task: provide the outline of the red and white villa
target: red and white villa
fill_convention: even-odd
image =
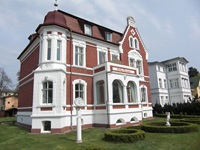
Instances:
[[[19,105],[17,116],[17,122],[22,125],[29,127],[32,133],[63,133],[76,127],[76,112],[74,100],[79,97],[84,100],[84,106],[81,107],[82,119],[82,127],[86,128],[93,127],[105,127],[112,128],[124,126],[128,126],[140,123],[144,119],[152,117],[152,103],[150,93],[150,82],[148,70],[148,53],[136,27],[135,21],[132,16],[127,18],[127,25],[123,34],[121,33],[59,10],[55,10],[47,13],[42,24],[36,28],[36,32],[29,37],[30,42],[18,57],[20,61]]]

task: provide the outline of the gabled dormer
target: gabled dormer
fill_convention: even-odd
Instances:
[[[127,26],[123,35],[122,39],[119,43],[119,49],[122,56],[122,63],[126,65],[128,64],[129,60],[128,61],[127,56],[129,52],[130,51],[136,51],[141,55],[144,60],[148,60],[148,52],[146,48],[138,31],[136,25],[136,23],[133,17],[128,17],[127,20]]]

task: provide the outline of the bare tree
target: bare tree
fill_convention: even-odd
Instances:
[[[0,96],[2,92],[3,91],[11,89],[12,85],[12,81],[11,80],[8,76],[4,70],[5,69],[0,67]]]

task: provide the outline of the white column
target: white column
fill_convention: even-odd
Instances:
[[[51,52],[51,59],[52,61],[56,61],[57,55],[57,40],[55,36],[55,34],[53,38],[52,36],[52,41],[51,45],[52,43]]]
[[[81,122],[81,108],[80,107],[76,107],[77,113],[77,143],[82,143],[82,135]]]
[[[45,39],[43,36],[42,41],[43,45],[42,43],[41,53],[42,57],[41,55],[41,63],[46,61],[47,59],[47,42],[46,37]]]
[[[123,95],[124,103],[126,104],[125,107],[127,110],[128,108],[127,102],[128,104],[127,93],[126,87],[127,86],[123,85]]]

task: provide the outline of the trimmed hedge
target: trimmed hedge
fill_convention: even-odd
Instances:
[[[191,115],[187,115],[175,114],[170,114],[170,117],[176,119],[189,118],[199,118],[200,120],[200,116]],[[155,117],[167,118],[165,117],[168,115],[164,114],[154,114]]]
[[[145,132],[141,130],[133,129],[127,129],[121,128],[123,129],[118,129],[108,130],[105,132],[105,136],[104,138],[106,141],[117,142],[130,143],[142,140],[144,140],[145,136]]]
[[[195,124],[194,124],[187,122],[170,122],[171,126],[166,126],[165,124],[167,123],[163,122],[153,122],[149,123],[143,123],[142,127],[142,131],[143,130],[146,132],[163,133],[185,133],[194,132],[198,131],[198,126]]]
[[[200,124],[200,118],[185,118],[179,121],[184,122],[188,122],[193,123]]]

